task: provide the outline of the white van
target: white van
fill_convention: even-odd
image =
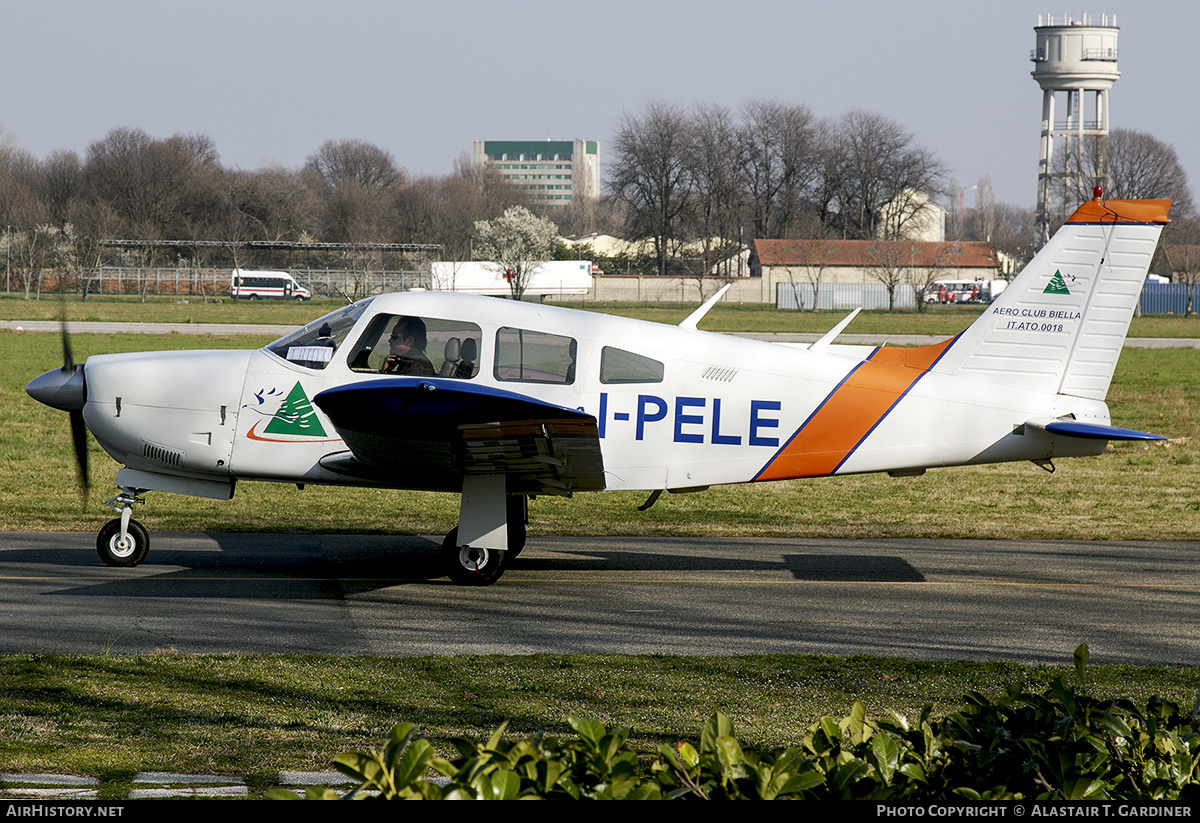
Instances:
[[[230,296],[234,299],[244,298],[251,300],[262,298],[270,298],[293,299],[299,301],[311,299],[311,293],[297,283],[289,273],[277,271],[255,271],[234,269],[231,278]]]

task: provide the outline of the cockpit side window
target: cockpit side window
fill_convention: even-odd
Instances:
[[[323,370],[332,360],[334,354],[374,298],[367,298],[328,314],[288,334],[265,347],[266,350],[294,364],[316,370]]]
[[[651,358],[631,352],[612,347],[603,347],[601,354],[600,381],[604,384],[645,383],[662,383],[664,372],[664,364]]]
[[[574,383],[577,354],[577,342],[573,338],[541,332],[509,327],[503,327],[498,330],[496,340],[496,358],[494,374],[498,380],[507,381],[560,384],[570,384]]]
[[[482,335],[480,327],[473,323],[411,315],[380,314],[369,323],[364,333],[349,350],[348,361],[351,370],[358,372],[418,376],[437,376],[468,380],[478,374]]]

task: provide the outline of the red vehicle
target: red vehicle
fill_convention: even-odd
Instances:
[[[1005,281],[964,280],[935,281],[925,295],[926,302],[947,304],[954,303],[990,303],[1003,289],[1007,285]]]

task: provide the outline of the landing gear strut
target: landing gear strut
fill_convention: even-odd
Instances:
[[[525,546],[527,534],[528,508],[528,498],[523,495],[513,495],[507,496],[507,535],[510,558],[517,558]]]
[[[136,489],[123,487],[121,493],[107,502],[110,508],[120,513],[120,517],[107,522],[101,529],[97,538],[97,548],[99,556],[107,566],[130,567],[139,565],[145,558],[149,549],[149,539],[147,530],[136,520],[131,519],[132,504],[144,502],[136,493]]]
[[[517,556],[526,544],[527,498],[523,495],[504,495],[504,500],[493,499],[503,507],[505,548],[493,548],[480,545],[460,545],[458,538],[459,528],[452,529],[444,540],[442,548],[442,559],[446,572],[455,584],[469,586],[487,586],[499,579],[505,570],[509,561]]]

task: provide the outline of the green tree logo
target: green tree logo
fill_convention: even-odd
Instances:
[[[264,430],[264,433],[319,437],[325,437],[326,433],[321,424],[310,401],[299,382],[298,381]]]
[[[1060,271],[1056,270],[1054,274],[1043,293],[1049,294],[1066,295],[1071,295]]]

